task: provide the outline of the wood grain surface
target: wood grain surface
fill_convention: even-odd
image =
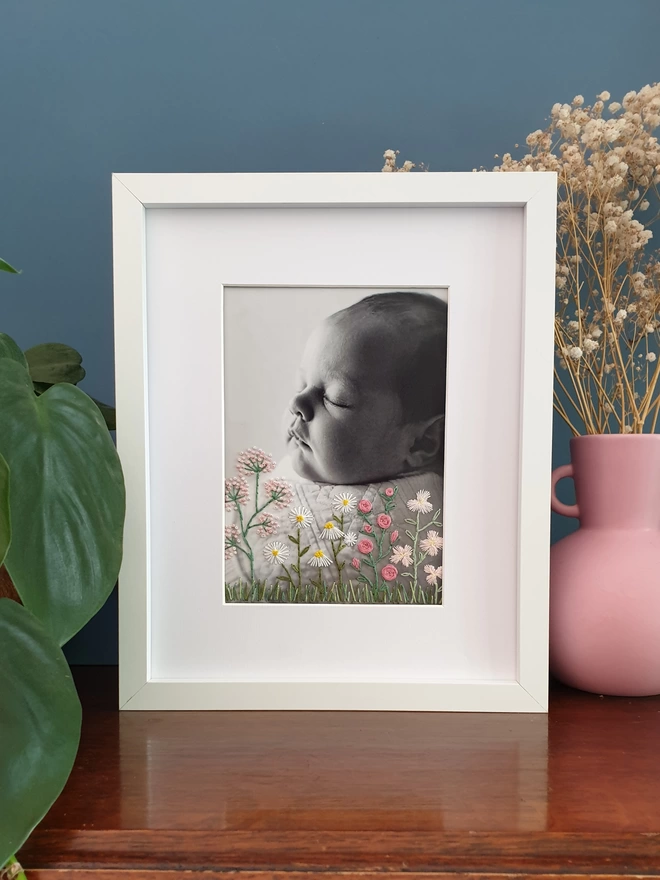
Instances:
[[[33,880],[142,877],[168,880],[200,870],[210,878],[240,871],[242,880],[354,877],[364,880],[387,871],[391,878],[444,877],[656,876],[660,874],[660,698],[604,698],[554,686],[549,715],[295,712],[116,712],[116,669],[101,667],[74,669],[85,708],[82,743],[77,762],[64,793],[19,856]]]

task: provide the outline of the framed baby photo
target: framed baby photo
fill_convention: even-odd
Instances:
[[[113,182],[117,442],[127,486],[127,513],[120,583],[120,706],[126,709],[503,711],[546,712],[548,687],[548,610],[556,179],[554,173],[423,173],[399,174],[116,174]]]

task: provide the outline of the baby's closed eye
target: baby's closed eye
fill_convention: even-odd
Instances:
[[[341,409],[349,409],[351,408],[350,404],[334,398],[335,395],[331,396],[324,392],[324,401],[334,407]]]

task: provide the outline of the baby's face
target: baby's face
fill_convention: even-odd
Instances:
[[[397,391],[397,371],[405,345],[384,322],[367,315],[356,321],[340,315],[330,317],[317,328],[308,341],[301,361],[298,388],[285,414],[287,449],[296,472],[307,479],[336,484],[369,483],[393,477],[404,471],[410,443],[409,431],[402,422],[402,407]]]

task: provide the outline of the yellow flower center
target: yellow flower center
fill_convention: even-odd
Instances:
[[[328,523],[327,521],[324,527],[326,530],[330,530],[334,528],[334,524],[333,523],[329,521]]]
[[[349,505],[349,499],[345,498],[343,499],[342,500],[342,505],[345,506],[345,507]]]
[[[271,550],[273,556],[278,556],[279,552],[280,551],[276,548],[273,548],[272,551]]]
[[[317,558],[323,558],[324,554],[322,550],[317,550],[316,552],[315,550],[314,556]]]
[[[303,522],[305,518],[303,515],[299,514],[296,517],[296,521],[299,522]]]

